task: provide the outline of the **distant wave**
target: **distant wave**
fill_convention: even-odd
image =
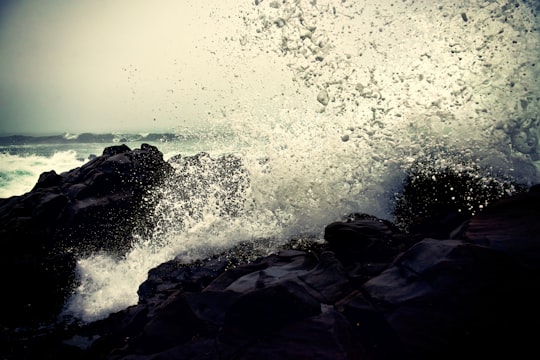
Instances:
[[[66,134],[47,136],[34,136],[16,135],[0,137],[0,146],[11,145],[55,144],[65,144],[88,143],[111,143],[134,142],[140,141],[155,142],[165,142],[176,141],[184,139],[184,136],[170,133],[152,133],[130,134],[118,134],[110,133],[104,134],[84,133],[78,134],[64,133]]]

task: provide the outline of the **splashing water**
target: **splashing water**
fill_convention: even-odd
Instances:
[[[58,151],[47,157],[32,154],[12,155],[5,153],[0,153],[0,198],[6,198],[10,196],[24,194],[32,189],[40,174],[53,168],[59,173],[65,171],[81,166],[85,162],[79,159],[74,151],[69,150],[67,151]]]
[[[418,159],[434,157],[444,160],[446,152],[482,167],[504,171],[506,175],[528,184],[538,181],[538,112],[540,105],[539,42],[537,9],[528,1],[378,1],[254,1],[235,8],[239,25],[219,50],[233,73],[234,60],[241,64],[246,57],[257,58],[290,79],[290,84],[263,101],[261,96],[249,97],[222,109],[222,118],[212,117],[209,132],[220,130],[229,134],[212,157],[235,153],[244,172],[224,171],[211,164],[188,168],[177,165],[178,175],[189,173],[189,182],[183,183],[174,177],[155,193],[160,199],[155,215],[158,225],[152,234],[137,238],[133,250],[120,260],[100,254],[79,261],[78,267],[81,283],[66,307],[67,312],[89,322],[137,302],[137,288],[151,268],[176,256],[188,262],[245,241],[271,238],[270,251],[292,237],[304,234],[320,238],[325,225],[350,212],[364,212],[384,218],[391,218],[393,194],[400,186],[407,169]],[[221,181],[228,176],[243,184],[235,198],[233,214],[224,210],[224,195],[231,185]],[[242,74],[230,87],[242,88]],[[186,195],[186,187],[197,190]]]

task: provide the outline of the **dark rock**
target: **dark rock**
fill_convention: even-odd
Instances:
[[[149,271],[147,280],[139,287],[139,303],[91,324],[71,324],[37,330],[8,330],[14,318],[3,314],[0,343],[4,358],[154,359],[356,359],[383,360],[406,359],[448,359],[478,357],[525,357],[535,351],[536,332],[528,330],[540,327],[540,312],[535,294],[539,293],[540,259],[539,192],[533,191],[497,198],[506,187],[498,183],[479,190],[485,208],[476,208],[466,217],[456,209],[469,204],[440,201],[439,195],[450,196],[460,186],[468,191],[478,185],[468,174],[446,170],[439,174],[445,180],[434,185],[432,175],[417,177],[403,204],[409,212],[399,219],[410,221],[405,232],[390,222],[362,213],[325,227],[325,243],[293,241],[271,255],[261,256],[253,242],[246,242],[208,258],[187,265],[177,257]],[[156,159],[161,155],[156,149],[146,146],[132,152],[120,147],[109,148],[104,156],[92,160],[86,166],[61,175],[62,182],[53,174],[43,175],[42,184],[29,194],[0,201],[1,233],[19,240],[9,244],[17,255],[13,260],[2,256],[4,274],[14,270],[21,271],[16,277],[6,277],[5,288],[17,292],[16,300],[8,305],[19,317],[42,317],[57,305],[72,281],[75,251],[59,251],[58,236],[68,229],[74,236],[62,243],[75,247],[82,242],[92,244],[86,237],[89,229],[68,227],[67,223],[99,225],[113,237],[120,216],[127,216],[134,203],[128,195],[155,184],[169,167]],[[185,174],[201,170],[202,182],[216,190],[216,198],[222,197],[222,217],[233,216],[241,211],[242,195],[249,183],[245,171],[235,157],[212,159],[204,153],[191,157],[175,157],[171,162],[173,183],[183,186],[176,201],[197,216],[197,209],[181,203],[193,195],[205,200],[205,188]],[[24,311],[19,308],[21,299],[32,300]],[[42,228],[48,223],[61,224],[65,227]],[[34,301],[45,294],[50,297],[39,303]],[[99,249],[110,248],[114,244],[99,244]],[[37,235],[44,241],[30,241]],[[19,284],[11,279],[28,280]],[[437,238],[427,238],[426,234],[435,234]]]
[[[46,226],[60,219],[63,213],[64,209],[70,201],[69,197],[63,194],[53,194],[46,194],[42,196],[39,203],[34,206],[32,210],[31,217],[37,220],[37,222]]]
[[[540,184],[536,184],[534,185],[529,188],[529,192],[540,192]]]
[[[298,279],[308,286],[307,288],[318,301],[325,304],[332,304],[347,294],[350,289],[349,279],[341,263],[333,252],[329,251],[325,251],[320,254],[319,259],[319,264],[312,270],[303,275],[299,275]]]
[[[231,305],[225,316],[221,338],[226,341],[235,343],[240,339],[246,339],[251,340],[271,333],[291,322],[304,319],[310,316],[318,314],[321,310],[320,303],[305,291],[302,286],[292,281],[288,281],[259,289],[243,295]]]
[[[390,262],[401,250],[393,237],[401,232],[387,221],[379,219],[363,214],[357,214],[354,218],[346,222],[336,222],[328,225],[325,229],[324,238],[329,244],[329,248],[336,253],[339,258],[345,262],[369,260],[379,262]]]
[[[535,334],[527,329],[540,326],[540,315],[534,294],[538,293],[538,265],[536,215],[537,193],[529,192],[497,202],[471,219],[462,239],[426,239],[415,241],[398,231],[390,224],[372,217],[362,216],[329,227],[329,243],[308,247],[307,251],[289,249],[242,264],[231,262],[231,252],[189,265],[172,260],[150,271],[147,281],[141,285],[139,304],[100,321],[74,330],[64,342],[71,347],[56,347],[56,355],[80,352],[79,357],[114,359],[160,358],[167,359],[300,359],[304,358],[393,360],[398,359],[451,359],[473,356],[524,356],[534,350]],[[396,242],[403,251],[388,262],[379,262],[381,251],[370,251],[374,242],[397,251]],[[356,253],[358,259],[345,255],[340,243],[347,243],[354,249],[358,236],[367,239]],[[518,239],[530,239],[514,244],[511,234],[515,228]],[[73,340],[87,338],[84,348]]]
[[[106,147],[103,152],[102,155],[107,157],[112,156],[130,151],[130,149],[127,145],[123,144],[121,145]]]
[[[330,308],[319,314],[300,321],[292,321],[271,336],[267,336],[257,342],[248,346],[235,355],[239,359],[348,359],[368,359],[362,342],[351,329],[351,324],[342,314]]]
[[[33,190],[35,190],[39,188],[48,188],[61,185],[62,181],[62,177],[59,175],[53,170],[54,171],[45,172],[41,174],[38,180],[38,181],[34,187]]]
[[[473,243],[499,250],[509,255],[523,266],[535,271],[540,270],[540,192],[533,191],[516,195],[510,198],[504,199],[491,206],[481,213],[473,217],[466,227],[465,238]]]
[[[175,260],[168,261],[149,271],[147,280],[141,284],[138,290],[139,298],[141,302],[149,302],[154,301],[153,299],[166,296],[172,291],[182,290],[188,292],[197,292],[203,290],[228,268],[231,264],[227,259],[215,258],[206,261],[188,265]]]
[[[395,264],[380,275],[365,283],[363,290],[372,303],[383,312],[386,320],[399,338],[404,353],[416,358],[423,358],[440,354],[447,356],[456,356],[467,353],[471,349],[478,351],[494,339],[511,338],[515,333],[515,312],[506,307],[513,309],[519,302],[515,297],[521,281],[522,269],[509,257],[503,253],[487,247],[469,244],[459,240],[439,240],[427,239],[415,245],[396,260]],[[503,303],[507,310],[501,309]]]
[[[525,191],[525,186],[519,185],[516,180],[504,175],[494,174],[487,170],[456,156],[453,166],[439,166],[433,164],[434,160],[430,158],[417,160],[408,171],[402,191],[397,195],[394,211],[395,224],[406,232],[416,234],[420,237],[428,237],[440,239],[448,239],[453,231],[467,220],[474,214],[481,212],[486,206],[510,195]]]
[[[185,298],[194,314],[206,324],[208,333],[215,335],[224,323],[226,314],[227,314],[232,304],[236,303],[241,294],[229,290],[221,291],[208,291],[193,293],[186,293]]]
[[[66,297],[66,289],[70,289],[75,280],[75,275],[74,271],[76,260],[73,254],[58,254],[45,257],[28,254],[20,254],[16,257],[13,257],[9,263],[6,261],[0,266],[2,270],[2,287],[9,296],[4,296],[2,315],[3,326],[8,326],[14,323],[23,325],[27,325],[31,319],[39,319],[43,321],[53,321],[60,310]]]
[[[144,326],[141,333],[129,340],[133,352],[141,354],[152,354],[172,347],[178,344],[185,343],[204,329],[204,325],[193,312],[183,296],[172,296],[158,306],[150,320]]]
[[[122,254],[131,246],[131,234],[140,226],[150,225],[147,213],[152,204],[141,200],[145,194],[160,183],[170,169],[157,148],[143,144],[140,149],[131,150],[125,145],[105,148],[103,155],[92,160],[81,167],[59,175],[53,171],[42,174],[34,188],[26,194],[0,200],[0,233],[4,250],[0,256],[0,271],[3,283],[10,284],[10,307],[2,307],[0,322],[3,326],[24,325],[35,325],[45,321],[50,321],[61,308],[73,285],[74,278],[75,258],[93,251],[105,251]],[[40,291],[32,290],[30,284],[36,284]]]
[[[375,307],[360,291],[357,290],[352,292],[345,298],[340,301],[336,304],[336,308],[348,319],[355,331],[362,340],[364,348],[368,358],[377,359],[395,359],[404,358],[404,356],[399,338],[386,319],[383,312]]]

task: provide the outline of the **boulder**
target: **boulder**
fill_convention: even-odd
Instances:
[[[540,271],[540,193],[534,189],[530,192],[519,194],[496,203],[472,218],[468,224],[464,236],[472,243],[496,249],[509,255],[523,266],[533,271]]]
[[[403,183],[403,189],[396,196],[396,201],[393,213],[394,217],[394,223],[404,231],[416,234],[420,237],[427,237],[439,239],[448,239],[453,231],[475,214],[480,213],[487,205],[514,194],[526,191],[527,187],[515,179],[500,173],[496,173],[493,169],[481,167],[460,154],[451,155],[446,151],[442,151],[445,155],[444,159],[439,158],[435,151],[429,156],[417,159],[408,170]],[[536,178],[536,174],[531,174],[531,178]]]
[[[393,265],[378,276],[363,284],[362,290],[374,305],[381,311],[392,329],[397,335],[406,354],[426,356],[440,354],[464,354],[469,348],[475,348],[494,335],[499,335],[505,332],[509,334],[515,331],[505,327],[513,323],[513,313],[498,308],[503,304],[516,304],[516,284],[520,282],[521,268],[507,256],[491,248],[470,244],[460,240],[443,240],[427,239],[418,243],[397,259]],[[496,326],[498,330],[496,334],[492,331]]]
[[[53,171],[43,173],[32,190],[23,195],[0,200],[0,233],[3,249],[0,259],[0,271],[3,286],[12,294],[6,298],[7,303],[0,312],[0,322],[3,326],[30,325],[53,320],[62,306],[74,283],[75,277],[74,273],[76,258],[95,251],[105,251],[120,255],[130,248],[132,240],[130,235],[139,228],[149,226],[148,212],[152,204],[142,200],[145,194],[160,183],[170,170],[170,165],[164,161],[161,152],[153,146],[143,144],[140,149],[131,150],[125,144],[106,148],[102,155],[73,170],[60,174]]]
[[[330,249],[343,261],[347,263],[353,261],[363,261],[368,260],[374,262],[390,262],[397,254],[403,250],[403,238],[400,239],[401,231],[390,222],[365,214],[355,214],[345,222],[335,222],[330,224],[325,227],[324,239],[328,242]]]

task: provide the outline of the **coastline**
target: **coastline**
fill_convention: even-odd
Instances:
[[[432,213],[406,232],[391,222],[366,214],[355,214],[325,227],[324,243],[305,238],[293,239],[270,255],[257,254],[254,242],[244,242],[229,250],[191,264],[172,259],[149,271],[147,280],[140,284],[138,304],[89,324],[71,323],[56,317],[73,283],[76,255],[90,251],[124,252],[131,244],[119,242],[117,226],[151,228],[147,212],[137,199],[161,181],[171,168],[157,148],[146,144],[135,150],[123,145],[106,148],[103,155],[66,174],[44,173],[30,194],[1,200],[0,212],[6,249],[2,272],[13,296],[2,317],[5,357],[41,358],[46,350],[51,358],[73,355],[83,358],[126,359],[135,356],[196,359],[229,358],[295,358],[311,353],[322,359],[357,359],[424,358],[431,356],[449,358],[467,353],[528,353],[530,336],[521,321],[538,325],[540,318],[536,306],[517,294],[537,291],[532,279],[539,273],[538,202],[540,194],[535,186],[492,201],[482,212],[456,219],[454,209],[446,208],[447,213]],[[34,297],[41,306],[30,309],[25,306]],[[492,347],[493,338],[506,342],[504,347]],[[66,248],[65,238],[69,232],[71,241]],[[104,233],[111,241],[103,244]],[[44,250],[43,243],[54,245]],[[447,184],[440,182],[443,193]],[[423,188],[416,188],[421,198]],[[201,161],[195,156],[188,161]]]

